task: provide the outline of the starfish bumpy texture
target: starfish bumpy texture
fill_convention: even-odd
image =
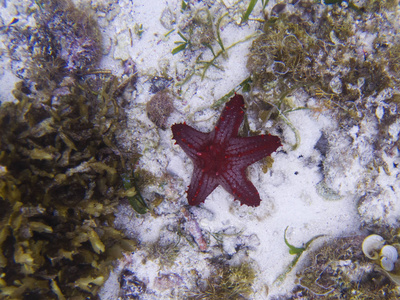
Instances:
[[[246,175],[246,168],[266,156],[270,155],[281,145],[280,140],[277,136],[267,135],[263,135],[248,137],[238,137],[238,131],[244,117],[244,101],[243,96],[236,94],[226,105],[214,130],[209,133],[201,132],[185,124],[176,124],[172,126],[173,137],[178,145],[181,147],[194,163],[194,168],[190,185],[187,193],[189,205],[197,205],[205,201],[208,195],[219,185],[220,185],[242,203],[250,206],[258,206],[261,200],[258,192],[254,186],[248,179]]]

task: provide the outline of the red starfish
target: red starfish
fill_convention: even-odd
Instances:
[[[245,172],[247,167],[266,156],[270,155],[281,145],[280,140],[277,136],[265,135],[246,137],[238,137],[238,131],[244,117],[244,101],[243,96],[236,94],[226,105],[214,130],[209,133],[200,132],[185,124],[176,124],[172,126],[173,137],[177,143],[193,161],[194,167],[191,183],[187,192],[189,205],[197,205],[205,201],[206,197],[219,185],[238,199],[243,204],[251,206],[258,206],[261,200],[258,192],[254,186],[247,178]]]

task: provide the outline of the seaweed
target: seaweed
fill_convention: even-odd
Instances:
[[[113,228],[114,214],[121,199],[126,197],[121,174],[127,173],[139,155],[134,151],[130,153],[119,146],[118,136],[126,124],[126,117],[122,108],[125,104],[118,97],[124,88],[134,81],[122,82],[108,71],[92,70],[98,58],[100,38],[96,22],[83,10],[76,9],[70,1],[40,1],[37,17],[38,28],[21,29],[12,27],[9,34],[21,34],[17,42],[28,42],[24,37],[32,32],[32,42],[27,45],[32,50],[24,80],[17,83],[13,92],[16,101],[0,104],[0,202],[4,208],[0,216],[0,289],[4,299],[67,299],[76,298],[96,299],[98,290],[107,278],[114,260],[121,257],[123,252],[136,250],[136,241],[127,239],[123,233]]]
[[[100,57],[101,49],[101,35],[96,20],[92,17],[92,13],[87,8],[77,9],[70,0],[59,1],[53,0],[47,0],[39,2],[41,8],[36,16],[38,33],[36,42],[45,46],[51,44],[52,48],[49,54],[62,60],[67,71],[76,73],[80,73],[90,68],[95,65]]]
[[[248,7],[245,13],[243,14],[241,22],[245,22],[248,21],[249,17],[255,6],[257,2],[257,0],[251,0],[249,3]]]
[[[295,255],[294,259],[291,262],[287,267],[283,273],[279,275],[275,282],[280,283],[284,280],[287,274],[291,272],[291,271],[296,265],[304,251],[306,251],[313,241],[314,241],[319,238],[325,236],[323,235],[319,235],[315,236],[305,243],[304,247],[296,247],[292,245],[287,241],[286,234],[288,228],[287,226],[284,232],[284,239],[285,243],[289,248],[289,254],[294,255]]]
[[[303,295],[307,295],[312,299],[318,299],[322,297],[328,297],[331,299],[374,299],[381,297],[387,299],[396,299],[399,295],[397,288],[385,278],[383,274],[375,271],[371,264],[364,256],[361,249],[361,245],[364,237],[360,236],[336,238],[326,242],[319,248],[309,253],[307,265],[297,274],[299,280],[296,292],[302,291]]]
[[[212,262],[212,268],[214,269],[214,273],[207,279],[204,285],[196,287],[198,290],[188,291],[187,294],[188,299],[196,300],[201,299],[217,300],[220,299],[251,299],[250,296],[253,292],[252,288],[252,284],[256,277],[256,273],[250,262],[244,262],[236,266],[232,266],[223,261],[215,260],[217,261]]]
[[[126,196],[130,204],[135,211],[140,214],[144,214],[149,210],[148,206],[143,198],[140,193],[137,182],[138,180],[138,175],[133,171],[131,176],[127,175],[123,175],[122,178],[125,191],[122,195]]]
[[[186,83],[195,75],[199,75],[203,81],[209,68],[213,67],[220,70],[224,70],[219,64],[219,57],[227,57],[227,51],[240,43],[244,42],[257,36],[257,32],[250,35],[240,40],[233,42],[230,46],[225,46],[222,39],[220,30],[223,22],[232,22],[233,18],[229,14],[229,12],[213,11],[206,7],[194,9],[186,9],[183,23],[180,27],[179,24],[177,33],[181,39],[173,43],[178,45],[171,50],[172,54],[177,54],[181,52],[188,56],[196,55],[192,70],[176,85],[180,86]],[[172,29],[164,35],[167,36],[176,29]],[[205,59],[202,57],[208,57]]]
[[[340,124],[358,123],[366,116],[371,115],[371,108],[376,109],[379,117],[384,113],[385,122],[378,118],[381,128],[394,123],[393,107],[389,112],[383,108],[388,106],[389,96],[384,99],[385,103],[377,105],[382,96],[398,92],[399,68],[398,52],[400,41],[394,35],[390,37],[376,31],[376,27],[392,30],[394,21],[382,15],[383,11],[394,12],[397,1],[364,1],[356,10],[349,1],[323,1],[324,5],[311,1],[301,1],[296,3],[296,10],[282,10],[278,13],[271,12],[270,16],[266,15],[263,27],[263,33],[253,41],[247,63],[247,67],[251,75],[250,96],[259,108],[259,116],[263,121],[281,119],[292,129],[296,137],[295,149],[300,144],[299,133],[291,123],[287,113],[301,109],[309,109],[314,112],[330,111]],[[306,101],[304,106],[294,107],[288,104],[288,95],[302,93],[315,100],[311,107]],[[348,6],[336,5],[343,2],[347,2]],[[364,35],[370,40],[363,41]],[[375,22],[370,24],[371,17]],[[398,106],[391,103],[391,107]],[[374,10],[372,6],[379,7]]]
[[[9,299],[21,299],[29,295],[50,299],[82,295],[93,297],[106,278],[113,260],[121,256],[123,251],[133,251],[137,242],[125,238],[123,234],[113,228],[114,212],[123,192],[122,179],[120,175],[132,161],[134,154],[125,153],[118,148],[116,139],[117,133],[125,118],[112,95],[116,86],[114,76],[102,79],[101,90],[93,89],[88,80],[75,87],[70,87],[68,94],[47,99],[35,98],[35,93],[25,94],[25,84],[18,84],[14,93],[19,101],[15,103],[3,103],[0,107],[0,163],[2,170],[0,177],[0,199],[7,209],[1,216],[0,246],[2,255],[0,268],[3,275],[2,293]]]

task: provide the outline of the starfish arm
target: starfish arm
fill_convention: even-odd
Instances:
[[[277,136],[269,135],[259,135],[261,136],[245,137],[241,137],[231,138],[227,147],[225,154],[230,163],[234,165],[240,166],[244,168],[258,161],[264,157],[268,156],[275,152],[277,148],[281,146],[280,140]]]
[[[237,136],[239,128],[243,120],[244,116],[244,101],[243,96],[236,94],[226,105],[224,109],[221,114],[220,118],[215,128],[214,142],[221,144],[226,143],[232,136]]]
[[[260,205],[261,199],[257,190],[250,180],[248,180],[245,174],[245,169],[240,169],[235,168],[227,172],[226,172],[220,176],[218,181],[221,186],[227,191],[233,195],[237,199],[241,202],[241,206],[244,204],[255,207]]]
[[[176,144],[178,144],[190,158],[194,161],[198,159],[197,153],[205,147],[208,143],[210,139],[210,134],[201,132],[185,124],[174,124],[171,128],[173,133],[173,137],[176,141]]]
[[[188,200],[189,204],[193,206],[198,205],[203,202],[204,202],[207,197],[218,185],[217,179],[204,172],[200,168],[195,165],[191,181],[189,188],[187,192]]]

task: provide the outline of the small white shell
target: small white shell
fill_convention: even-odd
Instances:
[[[374,234],[365,238],[362,244],[362,250],[363,252],[368,258],[373,259],[379,259],[379,253],[380,249],[384,246],[385,240],[381,236]]]
[[[394,268],[394,263],[395,265],[394,261],[391,260],[384,256],[384,257],[381,258],[381,266],[384,270],[388,271],[392,271]]]
[[[393,263],[397,261],[398,257],[398,253],[396,248],[395,247],[390,245],[385,245],[381,250],[380,255],[381,257],[385,257],[393,262]]]

